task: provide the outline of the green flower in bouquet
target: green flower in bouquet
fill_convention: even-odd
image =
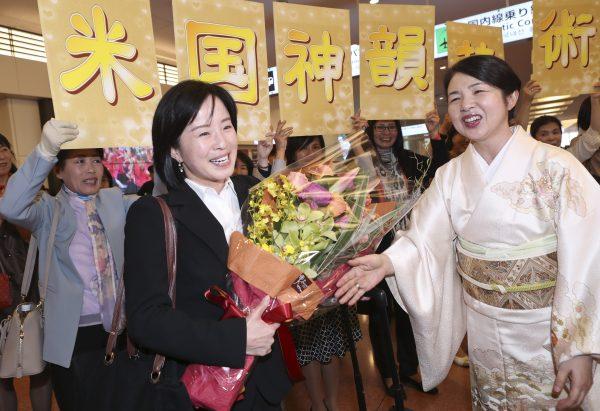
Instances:
[[[336,197],[335,210],[327,206],[333,203],[334,195],[326,188],[315,183],[308,183],[301,187],[292,184],[286,176],[281,175],[265,183],[262,188],[252,191],[248,210],[253,220],[252,224],[247,227],[247,234],[250,239],[267,251],[277,255],[286,261],[296,266],[310,278],[315,278],[317,273],[311,265],[315,256],[325,250],[338,240],[340,228],[336,226],[334,219],[334,213],[339,214],[340,196]]]

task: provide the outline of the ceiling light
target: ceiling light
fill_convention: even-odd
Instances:
[[[549,110],[544,110],[530,113],[530,115],[536,116],[545,115],[557,115],[562,114],[563,110],[562,109],[556,110],[551,109]]]
[[[570,95],[559,95],[557,96],[552,96],[536,99],[534,100],[534,104],[538,104],[539,103],[555,101],[568,99],[574,97]]]
[[[369,3],[371,4],[375,4],[379,3],[379,0],[370,0]]]
[[[439,100],[443,100],[444,98],[445,97],[441,96],[440,95]]]
[[[555,107],[555,108],[537,109],[531,109],[530,112],[535,113],[541,112],[556,111],[563,111],[567,108],[565,107]]]
[[[558,107],[565,107],[569,106],[572,102],[574,100],[565,100],[565,101],[549,103],[545,104],[535,105],[531,106],[531,110],[536,110],[553,108]]]

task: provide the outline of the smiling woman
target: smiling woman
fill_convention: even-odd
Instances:
[[[44,125],[40,143],[29,156],[22,167],[10,177],[4,197],[0,201],[0,214],[9,221],[30,231],[38,240],[40,250],[51,250],[51,254],[40,252],[39,266],[44,267],[49,258],[47,289],[39,288],[45,292],[44,311],[44,340],[43,359],[48,362],[56,399],[61,410],[91,410],[112,409],[107,405],[111,382],[104,372],[105,368],[102,361],[116,299],[116,290],[122,274],[123,256],[123,230],[127,209],[137,197],[123,196],[119,189],[100,189],[102,174],[102,149],[61,150],[61,145],[77,137],[78,129],[76,125],[52,119]],[[41,185],[53,168],[64,184],[55,198],[44,192],[38,199]],[[54,214],[58,217],[55,241],[50,231]]]
[[[521,82],[505,61],[492,56],[473,56],[460,61],[451,68],[446,77],[450,116],[456,129],[473,143],[460,155],[438,170],[431,184],[412,211],[409,229],[397,231],[397,240],[383,254],[360,257],[348,263],[354,267],[338,284],[337,295],[343,303],[352,303],[385,277],[394,296],[410,317],[417,345],[424,388],[431,388],[445,378],[466,330],[468,334],[473,409],[593,409],[600,399],[599,368],[594,368],[595,357],[600,351],[600,326],[580,319],[600,317],[599,294],[600,242],[589,240],[597,237],[600,215],[595,208],[600,202],[600,189],[586,169],[572,156],[561,149],[533,140],[520,126],[508,127],[509,113],[516,101]]]
[[[168,293],[167,253],[165,247],[163,217],[157,201],[151,197],[142,197],[128,213],[125,231],[125,280],[127,321],[129,336],[149,354],[144,356],[150,371],[154,353],[164,354],[167,360],[158,384],[146,384],[147,394],[136,398],[124,387],[128,404],[117,404],[122,409],[164,409],[193,410],[192,404],[180,378],[188,363],[203,364],[242,369],[247,354],[259,357],[246,382],[243,400],[234,405],[233,410],[261,410],[280,409],[279,404],[291,385],[283,364],[280,348],[274,337],[277,325],[266,324],[260,317],[268,302],[267,298],[245,318],[237,318],[220,321],[223,311],[203,298],[204,292],[214,285],[227,290],[227,259],[229,238],[234,231],[242,231],[240,206],[257,180],[250,176],[232,176],[236,159],[237,143],[237,123],[235,103],[229,93],[219,86],[191,80],[179,83],[164,95],[155,112],[152,129],[155,170],[169,188],[169,193],[163,197],[175,218],[177,235],[176,304],[174,308]],[[178,401],[160,402],[167,390]]]

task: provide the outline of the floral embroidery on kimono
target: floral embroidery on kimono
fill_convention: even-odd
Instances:
[[[538,173],[537,178],[532,172],[523,180],[519,182],[504,182],[498,183],[491,187],[491,191],[503,198],[509,200],[511,207],[521,212],[531,214],[544,221],[552,221],[559,210],[560,194],[566,195],[566,205],[581,217],[585,217],[587,207],[582,195],[582,188],[579,182],[572,178],[568,169],[555,162],[549,161],[537,163]],[[563,186],[564,191],[560,192]]]
[[[576,283],[570,290],[557,289],[557,293],[561,293],[560,297],[563,302],[560,306],[555,306],[552,313],[551,326],[551,338],[555,360],[559,363],[583,352],[592,352],[595,350],[591,346],[600,336],[594,336],[593,332],[598,329],[597,326],[598,319],[595,315],[598,311],[596,299],[587,285],[580,283]],[[562,284],[567,284],[566,279],[562,279]]]
[[[556,406],[556,400],[551,397],[551,392],[554,381],[552,363],[540,355],[523,362],[511,357],[504,356],[500,353],[490,350],[477,349],[469,353],[471,371],[472,405],[474,410],[492,410],[496,411],[515,410],[534,410],[549,409]]]

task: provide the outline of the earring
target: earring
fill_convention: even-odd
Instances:
[[[184,173],[183,162],[179,162],[178,164],[179,172],[183,174]]]

